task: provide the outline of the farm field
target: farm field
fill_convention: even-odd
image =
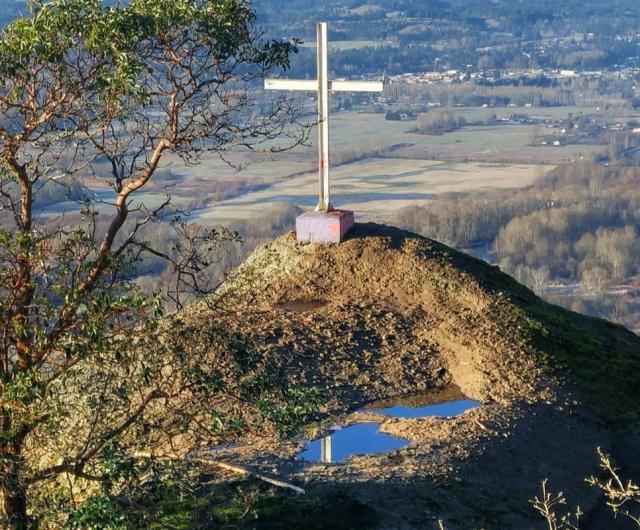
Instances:
[[[628,115],[629,110],[615,110],[611,111],[601,110],[594,106],[566,106],[544,107],[519,107],[492,107],[488,108],[480,107],[464,107],[454,108],[455,112],[459,113],[469,120],[476,120],[481,119],[489,113],[495,114],[497,118],[506,117],[514,114],[534,117],[559,119],[565,118],[570,114],[576,116],[582,114],[601,114]]]
[[[377,47],[388,46],[397,47],[398,43],[396,40],[388,39],[383,41],[379,40],[339,40],[329,41],[328,45],[329,49],[340,50],[348,50],[369,47]],[[305,48],[312,48],[315,52],[316,46],[316,42],[312,39],[308,39],[301,44],[300,47]]]
[[[371,147],[406,145],[405,149],[418,159],[431,158],[437,159],[451,157],[458,161],[462,155],[471,158],[478,157],[483,161],[491,161],[492,157],[501,162],[511,157],[518,159],[526,158],[529,163],[548,163],[550,159],[555,163],[566,161],[599,149],[596,145],[570,145],[559,147],[531,145],[532,133],[536,127],[531,125],[518,125],[502,123],[483,126],[468,126],[455,131],[439,135],[420,134],[413,132],[417,125],[416,121],[394,121],[386,120],[384,114],[348,112],[339,112],[331,115],[331,147],[333,151]],[[489,115],[495,114],[497,118],[507,117],[513,114],[520,114],[548,118],[564,118],[570,113],[576,115],[580,113],[588,114],[596,112],[593,108],[583,107],[558,107],[554,108],[468,108],[454,109],[454,113],[464,116],[469,121],[485,120]],[[439,156],[423,156],[426,153],[438,151]],[[310,141],[315,142],[313,134]]]
[[[568,145],[559,147],[531,145],[532,125],[503,125],[494,125],[466,127],[446,134],[435,136],[407,132],[402,135],[407,144],[393,151],[394,156],[401,158],[432,159],[440,160],[540,164],[545,165],[552,164],[556,165],[587,156],[601,150],[601,146],[593,145]]]
[[[354,209],[362,218],[381,220],[391,217],[396,210],[412,203],[430,200],[436,195],[447,192],[467,192],[483,189],[524,187],[556,165],[602,150],[602,145],[568,145],[560,147],[531,145],[533,126],[502,123],[483,126],[469,126],[443,135],[429,135],[412,132],[416,125],[416,121],[389,121],[380,113],[336,112],[331,117],[331,153],[334,206]],[[133,198],[134,203],[145,201],[150,206],[161,202],[165,188],[172,195],[177,206],[192,211],[195,219],[207,223],[226,223],[254,217],[266,203],[284,201],[308,208],[315,206],[317,196],[315,131],[311,131],[309,144],[278,154],[240,150],[227,152],[224,160],[215,156],[205,156],[199,165],[187,166],[177,157],[171,158],[161,171],[166,175],[144,194]],[[595,109],[583,107],[557,107],[553,108],[474,108],[454,109],[469,121],[482,120],[490,113],[500,117],[515,113],[561,117],[571,113],[593,113]]]
[[[428,135],[411,132],[417,126],[415,121],[386,121],[383,114],[350,112],[338,112],[331,115],[331,131],[330,138],[333,163],[347,152],[367,158],[371,152],[394,148],[386,156],[393,158],[414,158],[418,160],[441,160],[494,162],[507,163],[511,157],[514,163],[519,163],[523,158],[526,164],[557,164],[599,150],[602,146],[590,145],[570,145],[559,147],[530,145],[533,126],[500,124],[485,126],[471,126],[441,135]],[[217,157],[207,157],[198,166],[186,167],[176,158],[167,168],[185,181],[200,181],[203,185],[211,179],[239,177],[261,179],[268,182],[313,169],[316,162],[315,135],[312,131],[309,146],[298,147],[290,151],[272,156],[263,153],[243,151],[232,152],[225,156],[237,165],[242,164],[247,166],[238,171]],[[503,108],[490,110],[499,116],[515,111],[559,114],[581,111],[586,112],[592,109],[576,107],[561,107],[550,109]],[[486,116],[487,109],[455,109],[470,120]]]
[[[410,204],[428,201],[438,194],[449,192],[465,192],[495,188],[510,188],[527,186],[552,166],[474,163],[451,163],[434,161],[381,158],[372,158],[336,167],[332,173],[332,201],[334,206],[354,210],[360,220],[384,221],[389,219],[398,209]],[[302,176],[278,183],[261,190],[248,193],[213,206],[192,212],[196,221],[208,224],[228,223],[250,217],[261,210],[268,203],[285,201],[311,210],[317,203],[317,175],[313,171]]]

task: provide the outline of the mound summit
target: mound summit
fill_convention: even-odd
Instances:
[[[293,457],[302,444],[300,438],[276,445],[253,438],[234,456],[248,463],[272,466],[291,480],[303,482],[316,491],[327,491],[337,485],[376,511],[384,528],[434,528],[437,517],[445,520],[450,528],[530,528],[533,515],[528,501],[538,493],[540,481],[548,476],[553,489],[574,492],[587,512],[585,528],[594,527],[606,516],[594,507],[595,493],[586,487],[583,478],[597,470],[596,446],[603,446],[639,477],[638,464],[633,462],[640,439],[636,434],[640,418],[640,337],[616,324],[574,313],[545,302],[497,268],[423,237],[389,226],[358,223],[348,240],[339,245],[299,245],[291,232],[257,249],[225,282],[213,298],[233,300],[233,311],[210,311],[211,304],[196,303],[183,313],[188,319],[205,327],[213,320],[242,335],[266,357],[281,363],[291,381],[321,390],[324,400],[317,432],[339,417],[344,424],[358,420],[363,413],[353,411],[369,401],[457,384],[467,396],[479,400],[484,406],[455,419],[383,420],[382,431],[407,437],[412,445],[390,455],[352,458],[343,466],[303,465]]]

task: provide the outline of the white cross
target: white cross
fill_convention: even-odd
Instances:
[[[328,76],[328,58],[327,23],[317,23],[317,80],[277,79],[265,79],[265,88],[270,90],[317,91],[318,95],[318,133],[319,201],[315,211],[328,211],[332,210],[330,199],[329,148],[329,92],[345,91],[350,92],[383,92],[383,83],[378,81],[329,81]]]

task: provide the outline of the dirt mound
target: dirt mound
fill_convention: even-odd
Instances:
[[[291,381],[320,389],[325,397],[324,416],[353,422],[346,415],[367,401],[454,384],[485,406],[454,421],[418,420],[385,422],[382,429],[408,437],[412,445],[389,456],[353,459],[341,467],[319,465],[304,469],[293,457],[300,444],[281,445],[264,457],[266,442],[236,456],[254,464],[262,462],[296,479],[313,484],[351,485],[358,499],[374,504],[389,528],[432,528],[438,516],[449,521],[449,527],[530,528],[529,503],[544,476],[555,478],[558,489],[584,491],[583,478],[596,467],[595,445],[611,446],[619,433],[635,429],[640,415],[640,337],[614,324],[572,313],[545,303],[497,268],[415,234],[376,224],[359,224],[346,242],[339,245],[298,245],[290,233],[256,250],[211,299],[190,307],[183,316],[207,326],[213,319],[243,336],[264,355],[283,365]],[[384,501],[375,501],[384,491]]]
[[[297,245],[292,232],[260,248],[229,278],[216,297],[229,299],[234,307],[225,318],[227,325],[254,339],[257,348],[286,362],[294,379],[324,388],[336,388],[356,402],[444,385],[452,380],[471,397],[486,401],[536,400],[553,388],[549,381],[550,367],[564,370],[578,386],[586,386],[594,404],[609,404],[606,420],[637,415],[640,399],[640,338],[617,325],[571,313],[545,303],[499,269],[416,234],[377,224],[358,224],[349,239],[341,245]],[[189,313],[197,318],[211,318],[202,305],[190,308]]]

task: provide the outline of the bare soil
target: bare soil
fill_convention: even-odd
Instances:
[[[325,400],[317,422],[309,426],[304,436],[286,442],[261,432],[249,433],[239,446],[226,452],[224,457],[282,477],[315,493],[342,491],[377,511],[382,529],[435,529],[441,519],[447,528],[541,528],[528,502],[539,493],[541,480],[549,477],[549,488],[563,492],[586,512],[584,528],[627,528],[607,514],[596,492],[588,488],[583,479],[597,470],[596,446],[610,450],[626,472],[640,473],[634,463],[640,439],[636,434],[640,409],[640,338],[619,326],[573,313],[545,303],[496,268],[420,236],[383,225],[358,224],[348,240],[339,245],[298,245],[291,233],[258,249],[227,281],[213,299],[189,307],[183,317],[206,326],[215,321],[241,334],[265,355],[284,366],[291,381],[321,390]],[[382,431],[411,440],[410,446],[384,455],[352,458],[340,465],[304,463],[295,457],[306,437],[320,435],[336,422],[347,424],[373,418],[382,423]],[[438,390],[452,383],[484,405],[453,419],[399,419],[374,416],[356,410],[370,401],[431,389]]]

